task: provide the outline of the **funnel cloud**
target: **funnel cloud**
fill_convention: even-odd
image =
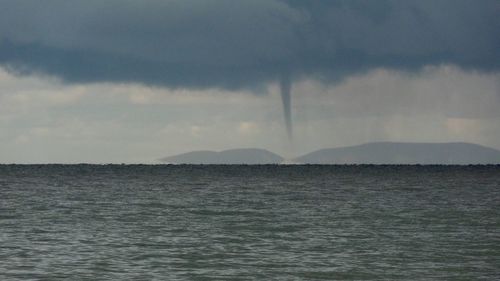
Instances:
[[[292,120],[291,113],[291,82],[289,74],[285,74],[281,77],[280,82],[280,87],[281,95],[283,106],[284,117],[288,138],[291,140],[293,136]]]

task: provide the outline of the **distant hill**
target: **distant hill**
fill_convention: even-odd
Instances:
[[[500,151],[490,148],[474,144],[464,143],[408,143],[386,142],[379,142],[375,143],[370,143],[354,146],[319,150],[294,159],[293,162],[312,164],[500,164]]]
[[[235,149],[218,152],[210,151],[195,151],[159,159],[161,162],[173,164],[279,164],[284,160],[281,156],[266,150],[249,148],[251,149]]]
[[[476,164],[500,164],[500,151],[490,148],[475,144],[465,143],[410,143],[388,142],[377,142],[353,146],[318,150],[294,159],[286,159],[267,150],[250,148],[246,149],[235,149],[218,152],[212,151],[195,151],[163,158],[159,160],[164,163],[177,164],[278,164],[282,163],[305,164],[455,164],[459,165]]]

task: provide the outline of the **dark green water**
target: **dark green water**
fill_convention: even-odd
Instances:
[[[0,280],[326,280],[498,280],[500,275],[500,166],[452,167],[428,166],[97,166],[87,165],[65,166],[0,166]]]

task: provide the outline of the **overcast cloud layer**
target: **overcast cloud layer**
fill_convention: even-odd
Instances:
[[[384,0],[375,1],[363,0],[322,0],[313,1],[291,0],[203,0],[136,1],[120,0],[96,1],[35,0],[17,1],[0,0],[0,64],[17,73],[43,73],[57,76],[68,82],[133,82],[171,87],[201,88],[212,87],[231,89],[242,88],[257,88],[284,75],[319,78],[325,81],[336,81],[340,78],[376,67],[410,70],[420,69],[424,65],[448,63],[484,71],[497,70],[500,66],[500,2],[495,0],[420,0],[416,1]]]

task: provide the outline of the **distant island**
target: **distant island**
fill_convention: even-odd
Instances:
[[[388,142],[375,142],[354,146],[326,149],[319,150],[294,159],[297,163],[324,164],[456,164],[460,165],[473,164],[500,164],[500,151],[490,148],[474,144],[466,143],[410,143]]]
[[[284,158],[272,152],[262,149],[249,148],[247,149],[235,149],[218,152],[212,151],[195,151],[181,154],[160,159],[161,162],[173,164],[279,164],[283,162]]]
[[[160,159],[162,163],[179,164],[283,164],[287,163],[302,164],[424,164],[447,164],[456,165],[479,164],[500,164],[500,151],[495,149],[475,144],[458,142],[454,143],[412,143],[390,142],[374,142],[360,145],[336,148],[321,149],[296,158],[286,160],[282,157],[269,151],[261,149],[235,149],[218,152],[210,151],[195,151]]]

